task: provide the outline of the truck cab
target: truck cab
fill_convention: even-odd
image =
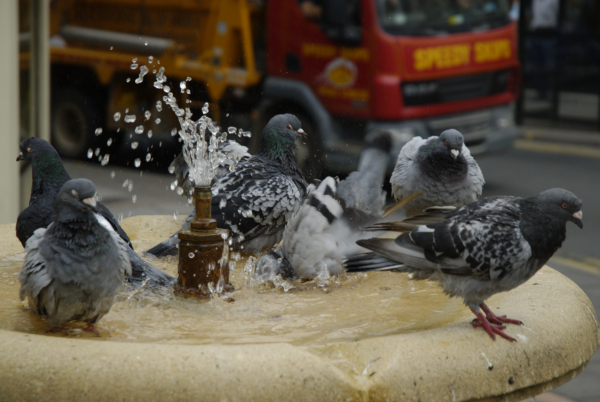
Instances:
[[[297,0],[269,1],[267,15],[268,37],[267,45],[268,69],[259,115],[266,119],[283,109],[294,110],[321,138],[309,140],[300,153],[310,161],[305,168],[316,170],[349,171],[355,168],[362,138],[370,129],[385,128],[392,132],[394,139],[393,155],[397,155],[400,147],[414,136],[429,137],[453,127],[464,134],[466,144],[474,155],[509,148],[516,136],[513,114],[513,104],[518,94],[520,81],[520,65],[517,58],[516,26],[508,18],[509,0],[360,0],[356,1],[330,0],[318,2],[321,8],[320,18],[306,18]]]

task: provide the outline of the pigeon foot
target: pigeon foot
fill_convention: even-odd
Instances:
[[[478,328],[480,327],[484,329],[493,340],[495,340],[495,334],[499,335],[499,336],[512,342],[516,342],[516,339],[506,334],[502,330],[506,328],[502,323],[498,324],[496,323],[492,323],[479,311],[477,311],[471,307],[469,307],[476,317],[477,317],[471,324],[473,327]]]
[[[84,330],[84,332],[92,332],[96,334],[99,338],[101,336],[99,331],[95,326],[94,324],[88,324]]]
[[[523,321],[507,318],[507,315],[500,316],[496,316],[485,303],[480,304],[481,309],[485,312],[487,320],[492,323],[499,325],[506,323],[518,325],[523,325]]]

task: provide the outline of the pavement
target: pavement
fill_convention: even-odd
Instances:
[[[548,264],[568,277],[580,286],[589,297],[596,311],[600,313],[600,248],[597,243],[600,238],[600,209],[595,209],[595,200],[600,199],[600,188],[597,184],[600,170],[600,133],[583,129],[576,129],[540,120],[529,119],[519,128],[520,135],[512,151],[500,155],[482,156],[477,158],[487,182],[484,188],[484,196],[503,194],[529,196],[551,187],[566,187],[584,200],[584,218],[585,230],[581,231],[573,225],[569,225],[565,244]],[[152,214],[169,215],[181,220],[191,212],[192,206],[184,199],[169,188],[175,177],[166,172],[150,172],[122,166],[126,164],[102,166],[98,164],[79,161],[66,161],[64,165],[73,178],[86,177],[95,183],[104,204],[118,217]],[[536,402],[600,402],[600,352],[596,352],[588,366],[579,376],[549,393],[545,393],[535,398]]]

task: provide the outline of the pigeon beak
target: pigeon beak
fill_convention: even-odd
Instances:
[[[307,137],[307,135],[305,131],[301,128],[299,128],[296,132],[304,139],[308,138]]]
[[[16,161],[19,161],[24,160],[24,156],[23,152],[20,152],[16,159]]]
[[[455,149],[451,149],[450,152],[453,159],[456,160],[457,157],[459,153],[459,151]]]
[[[582,212],[581,210],[576,212],[571,216],[576,220],[573,220],[574,223],[581,228],[583,228],[582,217]]]
[[[97,203],[96,204],[96,200],[94,198],[90,197],[90,198],[83,199],[82,202],[85,204],[95,208]]]

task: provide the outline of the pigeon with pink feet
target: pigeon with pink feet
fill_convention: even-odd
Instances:
[[[448,214],[444,220],[420,226],[393,239],[376,238],[357,241],[357,244],[375,252],[352,257],[346,261],[347,271],[371,269],[393,269],[413,273],[413,279],[429,279],[439,281],[446,294],[463,298],[465,304],[475,314],[474,327],[481,327],[494,339],[498,335],[511,341],[516,340],[503,332],[506,323],[520,325],[521,321],[494,315],[484,301],[492,295],[514,289],[528,280],[550,259],[566,239],[566,224],[569,220],[582,228],[582,201],[566,189],[553,188],[528,199],[508,196],[482,198]]]

